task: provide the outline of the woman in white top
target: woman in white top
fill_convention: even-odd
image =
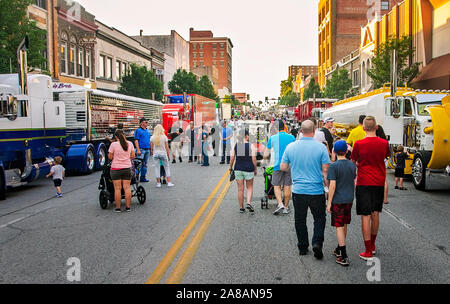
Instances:
[[[157,183],[156,187],[161,188],[160,167],[160,161],[163,164],[166,175],[166,179],[168,183],[168,187],[173,187],[175,184],[171,183],[169,162],[170,158],[170,151],[167,138],[164,133],[164,128],[160,124],[155,127],[153,136],[152,136],[150,141],[151,147],[151,151],[153,151],[153,158],[155,162],[155,168]]]

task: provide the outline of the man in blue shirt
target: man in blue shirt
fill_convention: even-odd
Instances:
[[[230,159],[231,143],[231,139],[233,135],[233,132],[231,128],[227,126],[227,122],[224,120],[222,123],[222,131],[220,135],[221,142],[222,148],[222,156],[220,164],[225,164],[225,156],[227,160],[227,164],[230,164]]]
[[[148,128],[148,120],[143,117],[140,121],[140,127],[135,131],[134,135],[135,141],[136,153],[139,158],[143,160],[141,172],[140,177],[140,182],[150,182],[146,178],[148,160],[151,153],[150,148],[150,140],[151,134]]]
[[[269,138],[264,155],[264,159],[269,158],[272,147],[274,151],[274,164],[272,178],[272,184],[274,187],[274,191],[278,204],[276,209],[273,214],[278,215],[283,209],[283,214],[287,214],[290,213],[289,207],[289,203],[291,196],[291,192],[292,180],[290,171],[281,171],[280,167],[282,158],[287,146],[296,141],[295,137],[285,132],[285,123],[281,120],[276,120],[273,127],[274,127],[278,133]],[[281,187],[284,187],[284,206],[283,203],[282,192]]]
[[[293,199],[295,211],[295,225],[298,241],[298,245],[300,255],[306,255],[309,247],[308,232],[306,222],[308,207],[310,208],[314,218],[314,232],[312,240],[314,255],[318,260],[323,258],[322,248],[324,239],[324,233],[326,221],[326,200],[324,190],[328,185],[327,177],[330,161],[327,149],[323,144],[314,140],[314,122],[307,120],[302,123],[303,138],[288,146],[286,149],[281,162],[281,170],[286,171],[291,170],[293,181]]]

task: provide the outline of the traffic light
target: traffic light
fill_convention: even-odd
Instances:
[[[250,94],[247,94],[247,100],[250,100]]]

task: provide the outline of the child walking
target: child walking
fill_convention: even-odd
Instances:
[[[62,161],[62,157],[58,156],[54,158],[54,161],[55,165],[51,167],[50,173],[46,176],[48,178],[52,176],[53,176],[53,181],[57,191],[56,197],[60,198],[62,197],[61,185],[63,180],[65,176],[65,168],[61,165]]]
[[[329,181],[329,188],[327,210],[331,214],[332,218],[331,225],[336,228],[336,234],[338,242],[338,246],[333,253],[336,257],[336,263],[337,263],[343,266],[349,266],[349,261],[346,249],[347,226],[351,221],[351,213],[354,197],[356,173],[356,167],[354,163],[346,158],[348,146],[344,140],[339,140],[334,145],[334,151],[337,156],[337,161],[330,165],[327,178]]]
[[[408,154],[406,153],[406,149],[402,146],[401,145],[397,147],[396,152],[397,150],[396,157],[395,180],[395,189],[403,190],[407,190],[408,189],[403,187],[404,178],[405,162],[407,158],[408,160]],[[400,181],[400,187],[397,186]]]

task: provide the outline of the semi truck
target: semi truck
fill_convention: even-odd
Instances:
[[[450,185],[450,91],[428,90],[416,90],[406,87],[397,89],[393,95],[389,87],[384,87],[373,91],[334,103],[333,107],[326,110],[323,114],[324,119],[330,117],[334,118],[342,137],[348,134],[350,130],[358,125],[358,119],[360,115],[370,115],[375,117],[378,124],[382,126],[385,132],[391,148],[391,156],[388,162],[389,167],[395,168],[395,157],[394,148],[401,145],[407,148],[410,158],[406,163],[405,173],[411,175],[415,187],[420,190],[447,189]]]
[[[105,164],[111,129],[122,123],[127,134],[132,137],[132,131],[138,127],[140,118],[144,116],[150,120],[161,120],[162,103],[118,94],[89,89],[71,84],[53,83],[49,76],[37,74],[27,76],[26,59],[26,48],[23,44],[19,51],[21,60],[18,74],[8,74],[0,75],[0,199],[5,199],[7,188],[23,186],[49,174],[55,156],[60,156],[68,173],[81,174],[89,174],[95,170],[100,170]]]

